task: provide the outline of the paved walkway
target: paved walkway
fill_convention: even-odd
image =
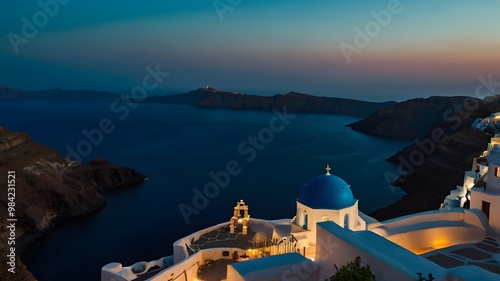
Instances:
[[[426,253],[422,256],[445,268],[451,268],[463,265],[475,265],[483,268],[497,274],[500,274],[500,244],[499,240],[491,237],[486,237],[483,241],[476,243],[459,245],[441,249]]]

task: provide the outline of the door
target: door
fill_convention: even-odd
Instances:
[[[490,209],[490,205],[492,204],[488,203],[490,202],[482,201],[482,206],[481,210],[484,212],[488,219],[489,221]]]

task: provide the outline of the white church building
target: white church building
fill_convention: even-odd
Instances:
[[[294,218],[278,220],[263,220],[250,217],[251,208],[242,200],[237,202],[228,221],[202,230],[180,239],[173,244],[173,255],[148,262],[138,262],[128,267],[116,262],[102,266],[101,281],[129,281],[134,280],[167,281],[174,280],[178,281],[225,280],[229,281],[308,280],[324,280],[335,274],[336,269],[360,256],[363,264],[369,264],[377,280],[411,281],[419,280],[419,276],[428,277],[431,273],[434,280],[445,281],[500,280],[500,152],[500,137],[494,137],[487,150],[479,157],[474,160],[472,170],[465,173],[464,184],[450,193],[440,209],[411,215],[380,222],[358,211],[358,201],[354,197],[349,185],[341,178],[331,174],[328,165],[325,174],[313,178],[306,182],[296,201],[296,214]]]

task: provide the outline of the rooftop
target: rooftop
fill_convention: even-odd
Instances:
[[[291,225],[289,219],[269,221],[257,219],[254,218],[249,221],[249,223],[246,235],[242,234],[242,226],[238,225],[235,229],[235,233],[230,234],[229,222],[227,225],[222,224],[217,228],[206,232],[200,235],[198,239],[191,238],[190,244],[188,250],[189,254],[192,254],[197,251],[205,249],[222,248],[239,248],[245,250],[256,248],[253,244],[252,240],[257,233],[263,233],[271,243],[274,237],[286,237],[291,235]]]
[[[500,244],[499,240],[491,237],[486,237],[484,240],[478,243],[464,244],[441,249],[426,253],[422,256],[445,268],[452,268],[465,265],[474,265],[480,267],[496,274],[500,274]]]
[[[337,210],[352,206],[356,203],[349,185],[342,179],[328,173],[325,175],[318,176],[309,180],[304,186],[297,200],[297,201],[313,209],[333,209]]]
[[[437,265],[427,260],[373,232],[367,230],[363,231],[352,231],[348,229],[345,229],[332,222],[321,222],[316,225],[333,234],[348,243],[359,249],[363,249],[364,252],[375,257],[382,262],[390,266],[398,269],[402,272],[406,272],[412,275],[416,272],[422,272],[426,271],[433,272],[440,272],[441,268]]]
[[[229,231],[229,227],[222,227],[215,230],[206,233],[200,236],[198,240],[192,242],[191,247],[196,250],[200,250],[212,248],[218,248],[231,247],[243,249],[248,249],[253,248],[252,239],[256,233],[249,228],[248,230],[248,234],[244,235],[238,231],[232,234]]]

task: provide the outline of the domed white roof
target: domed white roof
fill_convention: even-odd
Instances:
[[[356,201],[348,184],[342,179],[336,176],[328,174],[310,179],[304,186],[297,200],[300,203],[314,209],[333,209],[337,210],[352,206]]]

